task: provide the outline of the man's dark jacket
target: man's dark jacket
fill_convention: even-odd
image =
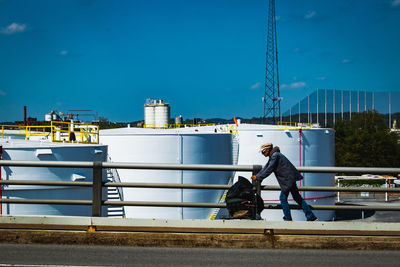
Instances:
[[[267,177],[268,177],[273,171],[281,188],[282,192],[288,192],[293,185],[294,185],[296,181],[303,179],[302,175],[298,171],[292,163],[280,152],[279,147],[274,147],[270,153],[268,162],[256,176],[256,179],[260,181]]]

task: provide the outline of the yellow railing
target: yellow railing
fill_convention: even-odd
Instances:
[[[281,129],[297,129],[302,128],[300,129],[307,128],[312,128],[312,124],[311,123],[307,123],[289,122],[278,122],[278,128]]]
[[[42,136],[48,138],[52,142],[80,143],[93,144],[99,144],[99,129],[97,125],[86,124],[82,123],[76,123],[57,121],[52,121],[51,125],[39,126],[8,125],[0,125],[1,129],[1,138],[5,138],[7,136],[23,136],[25,140],[29,140],[33,136]]]
[[[12,125],[1,125],[1,138],[3,138],[6,136],[11,135],[24,136],[25,140],[29,140],[29,136],[49,136],[51,133],[51,126],[32,126]]]
[[[168,125],[170,124],[145,124],[144,123],[143,128],[150,128],[165,129],[169,128]]]
[[[166,124],[162,125],[156,124],[145,124],[144,123],[143,128],[162,129],[172,129],[183,128],[198,127],[211,126],[215,126],[218,128],[217,132],[223,132],[237,134],[238,132],[237,126],[234,124],[229,124],[217,125],[213,123],[209,124]]]
[[[211,123],[209,124],[170,124],[169,123],[168,128],[182,128],[197,127],[212,126],[216,125]]]
[[[52,129],[51,140],[53,142],[67,142],[71,143],[74,142],[78,143],[97,144],[99,143],[99,128],[97,125],[81,123],[75,123],[59,121],[52,121],[51,124]]]
[[[143,128],[150,128],[163,129],[180,128],[198,127],[203,126],[212,126],[216,124],[145,124],[144,123]]]
[[[224,125],[219,125],[220,129],[221,130],[225,132],[234,134],[238,134],[238,130],[236,125],[234,124],[228,124]]]

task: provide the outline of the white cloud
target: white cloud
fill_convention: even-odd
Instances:
[[[309,19],[313,18],[316,14],[316,11],[311,11],[307,13],[304,17],[305,19]]]
[[[280,89],[284,89],[288,88],[293,89],[302,88],[306,86],[306,83],[304,82],[294,82],[288,85],[289,84],[282,84],[280,85]]]
[[[342,63],[347,64],[345,63],[349,63],[352,61],[349,59],[344,59],[343,58]]]
[[[260,88],[261,84],[262,83],[258,82],[254,84],[250,87],[251,90],[255,90],[259,88]]]
[[[5,96],[7,94],[2,90],[0,90],[0,96]]]
[[[0,31],[0,33],[5,34],[11,34],[20,33],[26,31],[27,27],[26,24],[21,24],[13,22],[13,23],[7,26],[2,28]]]
[[[316,80],[325,80],[326,78],[326,76],[319,76],[321,77],[316,77]]]
[[[67,55],[68,51],[64,50],[59,53],[62,55]]]
[[[290,84],[290,88],[301,88],[306,86],[306,83],[304,82],[295,82]]]
[[[400,6],[400,0],[393,0],[391,6],[392,4],[392,7]]]

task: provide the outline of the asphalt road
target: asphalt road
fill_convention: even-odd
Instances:
[[[319,266],[399,266],[400,251],[362,251],[318,250],[276,250],[244,249],[215,249],[159,248],[118,247],[96,246],[39,245],[0,244],[0,266],[204,266]]]

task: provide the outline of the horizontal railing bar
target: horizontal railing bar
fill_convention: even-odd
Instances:
[[[311,209],[316,210],[361,210],[382,211],[400,211],[400,206],[385,206],[377,205],[373,206],[351,205],[310,205]],[[280,209],[282,208],[280,204],[265,204],[264,208],[266,209],[270,208],[275,209]],[[292,209],[302,209],[300,206],[296,205],[290,205],[291,210]]]
[[[94,164],[94,162],[72,161],[25,161],[5,160],[1,160],[0,162],[0,166],[4,166],[25,167],[55,167],[74,168],[93,168]]]
[[[102,168],[134,169],[145,169],[152,170],[150,169],[163,170],[194,170],[202,171],[200,170],[217,171],[253,171],[253,165],[233,165],[211,164],[152,164],[130,163],[102,162]],[[0,166],[30,167],[62,167],[93,168],[94,162],[63,161],[24,161],[2,160],[0,162]]]
[[[400,168],[368,167],[333,167],[313,166],[299,166],[301,167],[296,167],[300,172],[315,173],[355,173],[376,174],[399,174],[400,172]]]
[[[40,181],[34,180],[36,181],[30,180],[0,180],[0,184],[11,185],[37,185],[56,186],[81,186],[90,187],[94,184],[91,182],[83,182],[63,181]]]
[[[232,185],[206,184],[178,184],[156,183],[134,183],[112,182],[107,182],[103,184],[106,187],[131,187],[144,188],[189,189],[209,189],[224,190],[229,189]],[[322,187],[318,186],[314,187],[310,186],[301,186],[297,188],[301,191],[308,191],[331,192],[385,192],[400,193],[400,188],[373,188],[345,187]],[[0,184],[11,185],[35,185],[58,186],[79,186],[90,187],[94,184],[91,182],[84,182],[62,181],[44,181],[22,180],[0,180]],[[276,190],[280,190],[280,186],[261,186],[261,190],[272,191]]]
[[[103,201],[102,205],[119,206],[123,205],[126,206],[141,206],[168,207],[188,207],[207,208],[225,208],[227,204],[213,203],[207,203],[185,202],[158,202],[136,201]]]
[[[67,205],[92,205],[92,201],[90,200],[62,200],[42,199],[17,199],[11,198],[13,199],[0,199],[0,203],[5,203],[24,204],[48,204]]]
[[[253,165],[234,165],[212,164],[159,164],[127,163],[104,162],[103,165],[104,168],[128,169],[152,169],[159,170],[182,170],[203,171],[201,170],[208,171],[253,171]]]
[[[316,187],[310,186],[300,186],[297,188],[301,191],[308,191],[329,192],[385,192],[400,193],[400,188],[389,188],[367,187],[335,187],[315,186]],[[280,190],[280,186],[261,186],[261,190]]]
[[[159,207],[179,207],[202,208],[226,208],[226,204],[222,203],[205,203],[183,202],[156,202],[134,201],[104,201],[102,205],[115,206],[136,206]],[[367,206],[353,205],[349,206],[343,205],[310,205],[312,209],[317,210],[368,210],[391,211],[400,211],[400,207],[386,206]],[[281,204],[265,204],[264,207],[266,209],[281,209]],[[301,209],[301,207],[297,205],[289,205],[293,209]]]
[[[400,211],[400,206],[394,207],[396,206],[384,206],[378,205],[374,206],[348,205],[339,205],[335,206],[327,205],[310,205],[311,209],[320,210],[362,210],[381,211]],[[298,205],[299,209],[301,208]]]
[[[138,183],[116,182],[108,182],[103,185],[106,187],[124,187],[147,188],[153,188],[176,189],[220,189],[224,190],[229,189],[232,185],[208,184],[180,184],[158,183]],[[316,187],[308,186],[300,186],[297,188],[301,191],[308,191],[331,192],[389,192],[400,193],[400,188],[373,188],[344,187],[326,187],[314,186]],[[278,186],[261,186],[261,190],[266,190],[270,191],[277,190],[277,191],[282,189]]]
[[[169,188],[176,189],[228,189],[232,186],[231,185],[211,184],[180,184],[158,183],[137,183],[117,182],[108,182],[103,185],[106,187],[127,187],[148,188],[162,188],[171,189]]]
[[[161,207],[181,207],[204,208],[226,208],[226,204],[218,203],[213,203],[171,202],[155,202],[133,201],[103,201],[103,205],[115,206],[119,206],[123,205],[128,206],[138,206]],[[69,205],[91,205],[93,201],[89,200],[60,200],[38,199],[0,199],[0,203],[30,204],[46,204]],[[312,205],[311,208],[315,210],[368,210],[391,211],[400,211],[400,207],[386,206],[350,206],[316,205]],[[266,209],[281,209],[281,204],[265,204],[264,207]],[[301,207],[296,205],[290,205],[292,209],[301,209]]]
[[[172,164],[140,163],[106,162],[102,162],[102,168],[130,169],[167,170],[186,170],[199,171],[203,170],[214,171],[254,171],[254,165],[234,165],[212,164]],[[334,167],[312,166],[301,166],[296,168],[301,172],[316,173],[338,173],[342,172],[349,173],[387,174],[396,174],[400,173],[400,168],[389,168],[367,167]],[[1,166],[50,167],[70,167],[91,168],[94,166],[94,162],[64,161],[23,161],[1,160],[0,165]]]

